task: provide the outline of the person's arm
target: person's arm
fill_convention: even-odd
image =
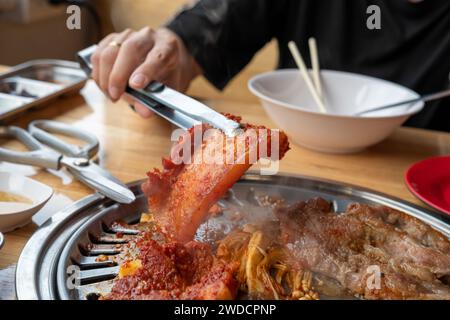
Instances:
[[[93,69],[92,76],[104,93],[114,101],[123,98],[133,105],[138,113],[145,117],[152,115],[149,109],[135,101],[124,93],[127,83],[134,89],[143,89],[153,80],[159,81],[179,91],[186,91],[191,81],[201,73],[218,88],[222,89],[232,77],[242,69],[259,49],[275,35],[280,17],[279,9],[283,0],[201,0],[193,7],[183,11],[164,27],[156,30],[147,27],[137,31],[129,30],[109,35],[99,43],[98,48],[92,57]]]
[[[201,67],[206,78],[219,89],[223,89],[230,80],[249,63],[255,53],[275,36],[283,16],[284,0],[200,0],[195,5],[180,12],[166,27],[178,35],[183,41],[188,50]]]

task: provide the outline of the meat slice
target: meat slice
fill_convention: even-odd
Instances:
[[[369,222],[373,218],[371,212],[367,207],[361,212],[357,212],[354,207],[348,214],[338,214],[331,212],[329,204],[323,199],[316,199],[306,202],[302,202],[286,208],[278,208],[277,215],[280,220],[282,240],[293,256],[292,262],[337,281],[356,295],[369,299],[450,299],[450,288],[438,280],[436,272],[445,270],[445,264],[433,269],[433,264],[422,256],[430,254],[433,249],[433,257],[439,256],[444,264],[446,255],[435,249],[422,247],[404,231],[398,230],[381,220],[377,220],[377,226],[373,221]],[[380,286],[376,286],[372,281],[376,271],[379,271],[380,281]],[[399,242],[407,253],[399,252]]]
[[[424,246],[436,249],[445,254],[450,256],[450,241],[444,235],[418,219],[402,212],[385,206],[372,207],[367,205],[355,203],[350,205],[347,209],[347,214],[353,214],[358,217],[363,217],[367,221],[372,221],[372,223],[383,223],[396,229],[404,232],[409,236],[417,241]]]
[[[148,199],[150,212],[154,215],[164,232],[176,240],[185,243],[193,239],[200,224],[204,222],[208,215],[208,211],[245,172],[261,155],[265,149],[268,158],[281,159],[290,147],[286,135],[281,131],[277,136],[273,135],[271,130],[261,126],[242,124],[243,132],[232,140],[227,139],[222,132],[211,128],[205,125],[193,128],[176,144],[171,159],[175,158],[182,153],[184,159],[190,159],[192,163],[176,163],[172,160],[163,159],[163,171],[155,170],[148,173],[148,180],[141,186]],[[194,135],[199,132],[205,136],[202,143],[197,145],[194,143],[198,137]],[[272,150],[272,143],[274,136],[278,138],[277,150]],[[228,116],[239,122],[240,118]],[[186,158],[186,149],[189,154]],[[205,155],[209,155],[207,161]]]
[[[400,264],[408,264],[410,268],[422,268],[421,273],[427,272],[435,274],[439,277],[450,274],[450,257],[448,247],[450,242],[436,231],[412,217],[408,217],[404,214],[386,207],[371,207],[367,205],[359,204],[354,204],[349,207],[346,215],[354,217],[367,225],[370,236],[373,245],[384,250]]]

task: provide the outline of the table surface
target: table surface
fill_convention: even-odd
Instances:
[[[154,167],[160,167],[160,157],[168,153],[171,144],[170,137],[173,127],[160,118],[143,119],[133,112],[122,102],[115,104],[108,101],[97,88],[94,83],[89,82],[80,94],[57,100],[42,108],[30,111],[16,119],[12,124],[24,127],[33,119],[53,119],[74,124],[97,135],[101,143],[99,158],[100,164],[124,182],[128,182],[144,178],[147,171]],[[334,155],[317,153],[294,145],[280,164],[280,172],[312,176],[335,180],[366,187],[421,205],[424,205],[410,193],[403,182],[403,176],[406,169],[415,162],[431,156],[450,154],[450,134],[409,128],[400,128],[389,138],[383,142],[358,154],[348,155]],[[13,283],[11,268],[17,261],[24,245],[38,226],[33,223],[6,235],[5,245],[0,252],[0,269],[4,271],[3,280],[0,272],[0,292],[6,288],[4,278],[8,277],[9,282]],[[219,111],[224,111],[243,116],[244,120],[253,123],[275,127],[256,100],[243,102],[232,96],[224,96],[219,100],[202,97],[206,103]],[[25,168],[20,169],[29,172],[36,172],[32,177],[54,188],[57,198],[66,204],[91,194],[92,190],[75,180],[69,184],[65,184],[64,180],[44,170]],[[17,149],[18,143],[2,140],[0,145]]]

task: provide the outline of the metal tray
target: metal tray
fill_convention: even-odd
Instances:
[[[60,96],[78,93],[85,84],[88,79],[77,63],[68,61],[58,60],[34,60],[19,65],[4,73],[0,74],[0,121],[8,119],[30,108],[44,105],[48,102]]]
[[[67,272],[67,266],[73,264],[75,260],[80,259],[80,248],[90,242],[100,233],[104,232],[104,226],[118,219],[131,223],[138,220],[141,213],[146,211],[146,200],[139,188],[142,181],[129,184],[131,189],[136,195],[137,200],[129,205],[120,205],[97,194],[85,198],[55,215],[33,235],[26,245],[19,259],[16,274],[16,287],[18,299],[87,299],[92,290],[101,290],[102,286],[108,288],[108,282],[117,270],[117,266],[105,265],[85,265],[82,269],[82,276],[87,278],[90,283],[69,289],[66,285],[68,277]],[[290,202],[295,202],[319,196],[332,202],[336,211],[343,211],[349,203],[356,202],[374,205],[385,205],[409,214],[423,221],[450,238],[450,226],[443,221],[435,217],[436,213],[401,200],[364,188],[326,180],[308,177],[287,175],[263,176],[256,173],[248,173],[232,188],[235,200],[247,202],[249,192],[281,197]],[[231,200],[225,199],[221,201],[227,202]]]

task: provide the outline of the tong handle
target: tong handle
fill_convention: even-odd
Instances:
[[[80,158],[91,159],[98,153],[99,147],[99,141],[94,135],[67,124],[55,121],[45,120],[38,120],[30,123],[29,128],[28,128],[31,135],[42,143],[62,153],[67,156]],[[81,147],[67,143],[53,135],[50,133],[56,133],[71,137],[77,138],[87,143],[87,144]]]
[[[164,84],[156,81],[153,81],[145,88],[141,90],[137,90],[127,86],[125,92],[127,93],[157,114],[172,123],[185,129],[188,129],[202,122],[182,112],[169,107],[159,102],[152,97],[152,95],[162,92],[166,88]],[[91,57],[97,49],[96,44],[77,53],[77,58],[83,71],[89,76],[91,75],[92,71]]]
[[[18,127],[11,126],[9,127],[0,127],[0,137],[8,138],[12,136],[29,148],[32,151],[24,152],[11,150],[3,148],[0,148],[0,161],[4,161],[13,163],[36,166],[38,167],[59,170],[60,166],[61,154],[45,149],[43,145],[25,130]]]
[[[92,72],[92,67],[91,58],[98,46],[97,45],[93,45],[93,46],[87,48],[79,52],[78,51],[77,57],[78,63],[79,61],[80,66],[87,75],[90,76]],[[145,89],[139,91],[149,93],[157,93],[163,91],[165,87],[165,85],[161,83],[156,81],[152,81]],[[133,93],[133,90],[135,90],[130,88]]]
[[[76,57],[80,65],[81,69],[85,72],[87,76],[91,77],[92,69],[91,58],[98,46],[97,45],[93,45],[77,53]]]

